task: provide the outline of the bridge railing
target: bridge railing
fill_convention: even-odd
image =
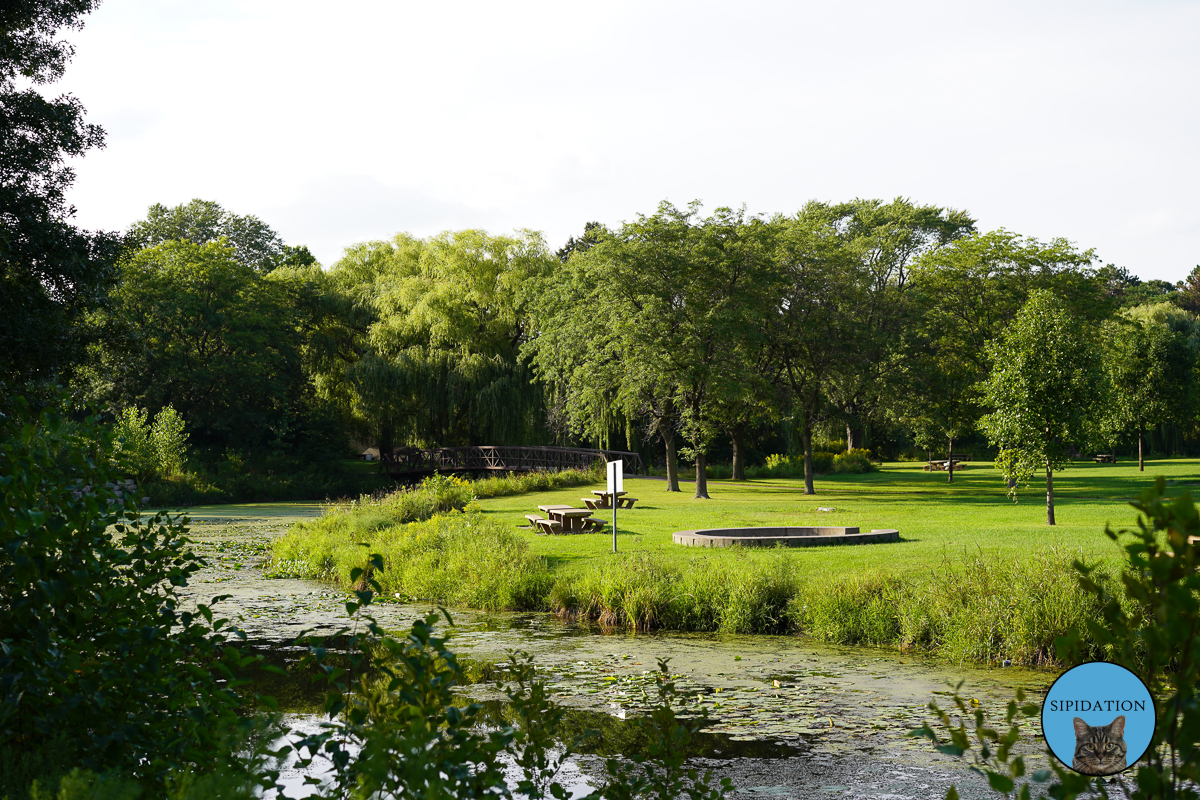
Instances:
[[[642,474],[645,470],[640,454],[635,452],[581,448],[564,448],[545,446],[472,446],[415,450],[398,450],[381,458],[386,470],[393,473],[497,471],[559,471],[565,469],[588,469],[598,458],[605,461],[624,460],[626,473]]]

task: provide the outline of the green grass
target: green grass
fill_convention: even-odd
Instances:
[[[487,609],[545,610],[614,627],[746,633],[799,633],[837,644],[863,643],[922,648],[961,660],[1038,664],[1054,661],[1054,638],[1098,615],[1093,600],[1079,589],[1072,563],[1079,559],[1102,567],[1098,575],[1115,573],[1121,553],[1103,533],[1106,522],[1117,528],[1133,526],[1135,514],[1126,503],[1162,474],[1179,490],[1200,483],[1200,460],[1155,461],[1141,474],[1134,465],[1078,464],[1056,478],[1058,526],[1045,525],[1044,495],[1032,488],[1014,505],[993,468],[977,463],[956,474],[955,485],[910,463],[887,464],[872,474],[827,476],[817,482],[817,496],[804,496],[801,481],[781,479],[710,483],[711,500],[694,500],[688,483],[683,493],[667,493],[665,481],[629,478],[625,488],[638,499],[635,509],[618,511],[618,554],[613,554],[611,533],[540,536],[525,528],[524,515],[549,502],[576,505],[598,484],[473,501],[465,511],[405,525],[376,505],[341,508],[313,522],[299,524],[274,544],[271,570],[280,575],[330,579],[346,585],[353,569],[366,567],[369,552],[381,553],[386,569],[380,579],[387,594]],[[701,528],[818,524],[900,529],[900,542],[874,545],[797,548],[687,548],[672,544],[673,531]],[[1105,655],[1091,642],[1093,655]]]
[[[1134,463],[1111,465],[1075,463],[1055,476],[1057,526],[1045,525],[1045,487],[1022,488],[1014,505],[997,471],[986,463],[973,463],[955,475],[954,485],[947,485],[945,473],[925,473],[919,463],[886,463],[876,472],[858,475],[830,475],[815,480],[816,495],[804,496],[802,480],[709,481],[710,500],[693,500],[693,483],[681,482],[682,493],[667,493],[665,481],[627,478],[625,490],[639,499],[634,509],[618,511],[618,550],[655,554],[667,563],[681,566],[700,555],[694,549],[673,545],[672,533],[680,530],[745,526],[824,525],[899,529],[901,542],[866,546],[799,548],[788,552],[798,571],[851,575],[882,569],[896,575],[942,569],[944,564],[983,555],[1014,559],[1047,547],[1100,558],[1116,555],[1115,547],[1101,534],[1107,522],[1116,528],[1132,526],[1136,515],[1127,504],[1159,474],[1176,483],[1173,492],[1200,482],[1200,458],[1150,461],[1142,474]],[[523,531],[533,553],[545,556],[556,572],[583,569],[611,556],[612,533],[546,537]],[[517,527],[527,524],[523,516],[543,504],[560,503],[582,506],[580,499],[601,483],[574,489],[479,501],[484,513]],[[705,551],[707,557],[735,557],[731,551]],[[817,507],[833,507],[834,512],[817,512]]]

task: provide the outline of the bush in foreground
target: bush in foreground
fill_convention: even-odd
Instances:
[[[191,550],[181,520],[164,514],[140,518],[133,497],[119,498],[112,489],[113,442],[106,428],[92,419],[68,427],[52,412],[33,417],[16,401],[21,418],[0,416],[0,754],[0,797],[8,787],[26,788],[30,774],[46,775],[76,767],[122,772],[140,785],[157,786],[173,768],[238,770],[245,762],[234,754],[257,724],[243,714],[253,699],[243,695],[235,677],[248,661],[221,633],[225,620],[215,620],[207,605],[183,611],[177,591],[202,564]]]

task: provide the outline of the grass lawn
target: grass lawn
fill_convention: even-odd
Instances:
[[[699,555],[711,558],[733,557],[729,551],[687,548],[672,543],[672,533],[679,530],[745,526],[826,525],[900,529],[901,542],[871,545],[798,548],[789,551],[801,573],[859,574],[880,571],[896,575],[935,569],[947,559],[958,563],[964,555],[995,554],[1017,557],[1052,546],[1103,558],[1117,553],[1115,546],[1101,533],[1108,522],[1116,528],[1133,527],[1137,514],[1127,503],[1161,475],[1167,479],[1169,495],[1200,484],[1200,459],[1165,459],[1147,462],[1145,472],[1139,472],[1135,461],[1113,465],[1077,462],[1055,475],[1056,527],[1046,526],[1044,484],[1021,489],[1016,505],[1009,499],[999,474],[988,462],[977,462],[956,473],[953,486],[946,483],[946,473],[926,473],[920,463],[887,463],[877,472],[860,475],[833,475],[816,479],[816,495],[804,496],[802,480],[709,481],[710,500],[694,500],[692,483],[681,483],[682,493],[667,493],[665,480],[626,478],[626,490],[638,499],[635,509],[618,511],[618,549],[628,552],[651,551],[661,559],[682,566]],[[565,574],[597,564],[611,554],[612,538],[607,526],[604,533],[544,536],[521,530],[534,553],[547,557],[553,571]],[[582,507],[581,499],[603,483],[588,486],[479,501],[485,513],[515,527],[527,525],[524,516],[543,504],[560,503]],[[834,512],[817,512],[818,507],[834,508]]]

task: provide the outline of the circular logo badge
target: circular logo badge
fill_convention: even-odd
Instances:
[[[1057,679],[1043,700],[1041,720],[1044,739],[1053,753],[1064,765],[1081,774],[1103,776],[1121,772],[1140,760],[1150,746],[1156,724],[1156,711],[1149,690],[1137,676],[1126,668],[1106,662],[1090,662],[1071,668]]]

